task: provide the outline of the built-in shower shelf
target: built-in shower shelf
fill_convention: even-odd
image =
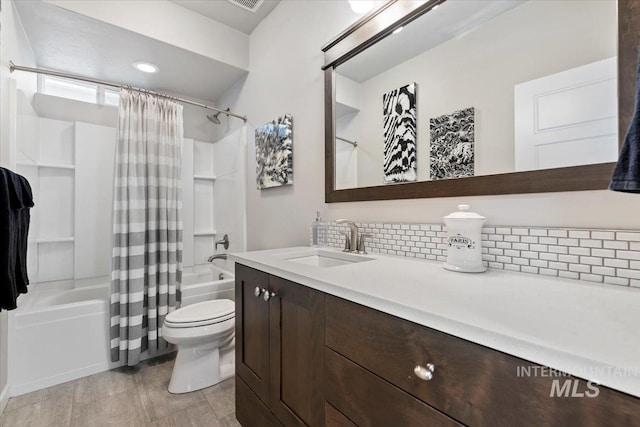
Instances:
[[[216,176],[210,176],[198,175],[194,175],[194,180],[201,180],[214,181],[216,180]]]
[[[36,166],[39,168],[65,169],[69,170],[73,170],[75,169],[75,165],[71,164],[66,164],[48,163],[40,162],[36,164],[32,163],[24,162],[18,162],[17,165],[19,166],[28,167],[32,167]]]
[[[194,232],[194,236],[211,236],[216,235],[216,231],[214,230],[211,230],[207,231],[198,231]]]
[[[76,238],[72,237],[52,237],[50,238],[42,238],[36,239],[36,243],[40,244],[43,243],[57,243],[70,242],[74,242]]]

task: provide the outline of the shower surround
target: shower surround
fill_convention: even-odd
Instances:
[[[18,90],[15,94],[18,106],[14,116],[18,146],[16,171],[28,178],[33,185],[36,202],[29,239],[29,271],[31,282],[29,293],[20,297],[17,310],[9,313],[9,354],[11,395],[19,395],[114,367],[108,360],[109,339],[108,290],[111,256],[111,222],[117,114],[114,107],[101,107],[43,94],[36,94],[35,110],[26,95]],[[184,304],[219,298],[234,298],[227,292],[232,280],[233,263],[212,269],[206,261],[215,251],[216,234],[228,234],[231,242],[229,251],[243,251],[246,246],[245,204],[246,132],[244,127],[215,142],[185,138],[182,150],[182,188],[184,221],[183,262],[185,269],[185,285],[182,290]],[[64,354],[74,354],[73,358],[50,357],[49,352],[33,352],[33,342],[46,342],[48,347]]]

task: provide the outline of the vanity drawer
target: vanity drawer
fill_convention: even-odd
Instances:
[[[343,357],[329,348],[325,348],[325,399],[354,424],[361,427],[376,426],[401,426],[460,427],[460,424],[426,404]],[[337,423],[336,425],[348,426],[349,424]]]
[[[473,426],[518,425],[633,425],[638,422],[633,413],[640,413],[640,399],[602,387],[598,396],[593,398],[549,397],[554,377],[517,377],[518,366],[532,366],[532,363],[366,307],[328,295],[325,300],[326,318],[325,345],[412,395],[465,424]],[[416,365],[426,366],[428,362],[435,366],[432,380],[422,380],[413,373]],[[580,381],[579,392],[587,391],[586,382]]]
[[[327,402],[325,402],[325,427],[357,427],[354,423],[350,421],[347,417],[330,404]]]

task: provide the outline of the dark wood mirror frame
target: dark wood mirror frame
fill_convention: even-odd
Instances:
[[[335,68],[391,33],[397,28],[409,23],[445,0],[430,0],[426,2],[392,0],[359,20],[321,48],[325,55],[324,75],[325,91],[325,203],[360,201],[465,196],[494,195],[593,190],[607,189],[615,163],[609,163],[470,177],[438,181],[426,181],[339,190],[335,190],[335,153],[334,149],[335,133]],[[640,0],[618,0],[618,109],[620,146],[623,141],[634,110],[636,66],[640,44]]]

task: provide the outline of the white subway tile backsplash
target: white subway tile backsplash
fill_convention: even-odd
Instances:
[[[558,255],[558,260],[562,262],[573,263],[579,263],[579,256],[573,255]]]
[[[633,279],[640,280],[640,270],[622,269],[617,269],[617,276],[619,277],[623,277]]]
[[[597,266],[593,266],[592,269],[592,273],[607,276],[615,276],[616,272],[614,268],[608,267]]]
[[[629,241],[640,242],[640,232],[617,232],[616,235],[616,240]]]
[[[589,256],[591,253],[591,249],[587,248],[573,247],[569,247],[568,250],[570,255],[580,255]]]
[[[602,258],[594,257],[583,256],[581,257],[580,258],[580,262],[581,264],[590,265],[595,265],[599,266],[603,265],[603,260]]]
[[[610,240],[614,240],[615,238],[615,232],[611,231],[591,231],[591,238],[593,239]]]
[[[562,254],[567,254],[569,248],[564,246],[549,246],[548,248],[549,252],[553,253]]]
[[[567,263],[559,262],[549,262],[549,265],[548,265],[550,269],[561,270],[568,270],[568,265]]]
[[[605,276],[604,278],[604,282],[608,284],[611,284],[621,286],[629,286],[629,279],[627,278],[615,277],[611,277]]]
[[[608,259],[604,259],[604,265],[609,267],[624,268],[629,268],[629,261],[627,260],[614,259],[610,259],[606,258]]]
[[[603,243],[603,247],[609,249],[621,249],[625,250],[629,249],[629,242],[623,241],[604,241]],[[634,250],[640,250],[640,247],[636,249],[632,248]]]
[[[537,244],[530,244],[529,248],[531,252],[532,251],[541,252],[546,252],[548,251],[548,247],[547,245]]]
[[[505,264],[504,267],[505,270],[513,271],[518,272],[520,271],[520,267],[519,265],[509,264]]]
[[[607,258],[614,258],[615,256],[615,251],[611,249],[597,249],[593,248],[595,249],[591,249],[591,255],[593,256]]]
[[[640,287],[640,231],[554,229],[518,227],[484,227],[482,231],[482,248],[484,264],[490,268],[553,276],[615,285]],[[445,261],[448,247],[446,228],[440,224],[407,224],[367,223],[358,225],[362,231],[374,234],[368,247],[373,252],[431,260]],[[345,238],[338,233],[349,229],[343,225],[329,224],[328,246],[343,248]]]
[[[593,282],[599,282],[599,283],[603,282],[603,276],[599,275],[591,274],[580,273],[580,279],[583,280]]]
[[[533,259],[530,261],[530,265],[533,266],[543,268],[547,268],[548,266],[548,261],[535,259]]]
[[[590,238],[590,232],[585,230],[569,230],[568,234],[570,238]]]
[[[558,276],[558,272],[557,270],[542,268],[539,269],[539,274],[547,276]]]
[[[587,265],[579,264],[569,264],[569,270],[571,271],[583,273],[590,273],[591,269],[591,266]]]
[[[568,236],[568,232],[567,230],[551,229],[549,230],[548,231],[548,235],[552,237],[562,238],[566,238]]]
[[[558,238],[554,237],[540,237],[539,239],[539,243],[542,244],[557,245],[558,243]]]
[[[597,248],[602,248],[602,242],[601,240],[587,239],[580,239],[580,244],[578,245],[582,247]]]
[[[573,279],[579,279],[579,273],[577,273],[569,271],[559,271],[559,277]]]
[[[559,259],[559,255],[555,253],[554,253],[542,252],[544,253],[540,253],[539,258],[542,259],[549,261],[558,261]]]
[[[558,245],[569,246],[579,246],[579,239],[569,238],[562,238],[558,239]]]

